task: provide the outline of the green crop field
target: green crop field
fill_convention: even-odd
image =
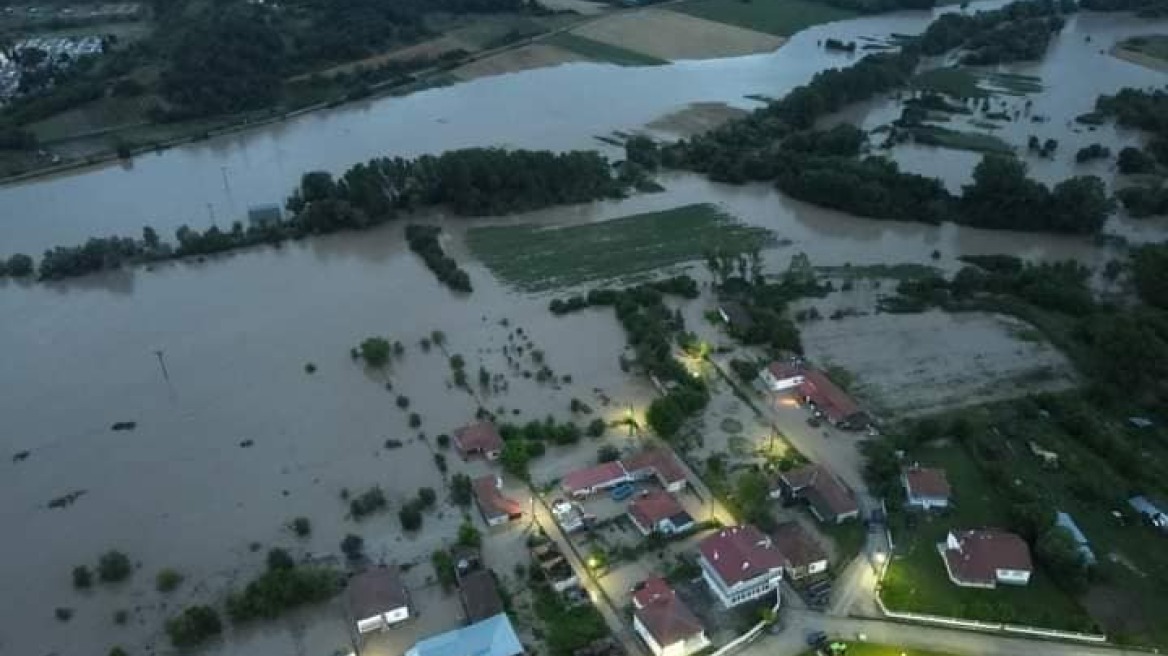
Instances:
[[[917,143],[932,145],[955,149],[986,153],[1013,154],[1015,149],[1004,140],[994,135],[974,132],[966,132],[938,126],[919,126],[908,129]]]
[[[1004,73],[987,73],[961,67],[943,67],[923,71],[913,78],[912,85],[916,88],[944,94],[954,98],[966,99],[971,98],[982,99],[997,94],[1019,96],[1041,92],[1044,88],[1041,79],[1033,76]]]
[[[802,30],[815,25],[855,17],[854,12],[807,0],[753,0],[747,3],[740,0],[693,0],[677,5],[670,6],[671,10],[678,11],[697,17],[781,36],[790,36]]]
[[[467,238],[471,251],[503,282],[527,291],[541,291],[627,277],[700,259],[713,248],[729,253],[740,253],[774,244],[775,237],[768,229],[743,225],[710,204],[696,204],[663,211],[629,216],[606,221],[565,227],[526,225],[484,227],[469,229]]]
[[[1141,54],[1168,62],[1168,35],[1143,35],[1129,38],[1121,42],[1118,46],[1121,49],[1137,52]]]
[[[603,61],[625,66],[648,66],[668,64],[670,62],[624,48],[597,41],[568,32],[561,32],[545,39],[542,43],[564,49],[594,60]]]

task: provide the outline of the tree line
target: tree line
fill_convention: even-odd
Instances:
[[[1156,18],[1168,16],[1168,0],[1080,0],[1081,7],[1092,11],[1107,12],[1134,11],[1139,17]]]
[[[214,225],[201,232],[184,225],[175,230],[175,244],[164,242],[153,228],[145,227],[140,238],[122,237],[91,238],[79,246],[60,246],[47,250],[35,270],[40,279],[52,280],[84,275],[131,264],[210,254],[266,243],[276,244],[310,235],[371,228],[409,212],[428,207],[445,206],[458,215],[499,215],[528,211],[554,205],[578,203],[624,196],[630,180],[615,174],[608,161],[596,151],[551,152],[489,148],[471,148],[411,159],[379,158],[351,167],[339,179],[326,172],[306,172],[285,205],[291,214],[290,220],[248,225],[236,222],[226,231]],[[0,275],[24,276],[33,274],[32,257],[17,253],[0,266]],[[447,277],[457,285],[469,287],[469,279],[463,281],[454,268]],[[433,250],[418,243],[418,247],[431,254]],[[439,272],[449,268],[435,261]]]
[[[850,105],[905,86],[924,55],[939,55],[961,47],[973,55],[1004,61],[1041,56],[1052,33],[1061,28],[1063,11],[1074,10],[1074,3],[1033,0],[1012,3],[997,10],[966,14],[946,14],[933,21],[921,36],[905,44],[899,52],[870,54],[851,67],[820,72],[810,82],[744,117],[699,136],[660,147],[651,147],[642,140],[630,140],[626,146],[626,158],[649,168],[656,166],[694,170],[722,182],[770,181],[794,198],[845,212],[877,218],[935,223],[953,221],[979,227],[1081,233],[1098,232],[1112,208],[1100,179],[1091,176],[1072,178],[1051,189],[1027,177],[1024,164],[993,155],[986,156],[975,171],[973,184],[965,187],[961,196],[953,196],[938,179],[901,171],[895,162],[882,157],[859,158],[866,136],[853,126],[839,126],[825,131],[812,129],[817,120]]]
[[[1119,125],[1149,132],[1152,136],[1145,149],[1126,147],[1119,153],[1118,168],[1123,174],[1145,174],[1154,173],[1161,167],[1168,167],[1168,92],[1164,89],[1144,89],[1124,88],[1114,95],[1101,95],[1096,102],[1096,114],[1113,117]],[[1116,196],[1130,215],[1137,218],[1168,214],[1168,190],[1161,185],[1144,182],[1118,190]]]
[[[421,256],[426,265],[438,278],[442,282],[455,291],[470,293],[472,289],[469,276],[465,271],[460,268],[454,260],[446,255],[438,239],[442,229],[436,226],[426,226],[410,224],[406,226],[405,235],[410,249]]]

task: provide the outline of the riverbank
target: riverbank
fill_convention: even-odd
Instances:
[[[1113,46],[1109,51],[1113,56],[1160,72],[1168,73],[1168,35],[1159,34],[1130,38]]]

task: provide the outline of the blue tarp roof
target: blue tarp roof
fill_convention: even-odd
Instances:
[[[471,625],[427,638],[416,643],[414,647],[407,652],[405,656],[516,656],[523,653],[523,648],[506,613],[501,613],[492,617]]]

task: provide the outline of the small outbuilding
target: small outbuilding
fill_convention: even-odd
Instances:
[[[902,472],[901,479],[902,485],[906,493],[907,504],[911,507],[923,510],[928,510],[948,507],[951,493],[951,488],[944,469],[921,467],[915,464]]]

